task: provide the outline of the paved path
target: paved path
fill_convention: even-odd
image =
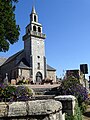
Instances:
[[[85,112],[83,116],[83,120],[90,120],[90,106],[89,104],[86,112]]]

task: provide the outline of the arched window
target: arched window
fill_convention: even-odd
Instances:
[[[39,26],[38,28],[38,32],[41,32],[41,28]]]
[[[33,31],[36,31],[36,26],[33,26]]]
[[[34,15],[34,22],[36,22],[36,15]]]

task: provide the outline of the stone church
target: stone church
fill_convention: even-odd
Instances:
[[[52,82],[56,82],[56,70],[50,66],[46,64],[45,49],[45,40],[46,36],[44,33],[43,35],[42,26],[38,21],[38,16],[36,12],[34,7],[32,7],[32,10],[30,16],[30,22],[26,27],[26,32],[24,36],[23,37],[24,45],[24,49],[15,54],[7,59],[0,67],[0,72],[3,80],[5,77],[6,73],[8,74],[8,78],[9,80],[13,79],[17,79],[18,77],[22,76],[26,79],[30,78],[33,82],[33,83],[40,82],[44,79],[49,79],[54,81]]]

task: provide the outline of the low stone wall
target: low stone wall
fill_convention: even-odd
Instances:
[[[69,115],[74,115],[75,111],[76,101],[76,97],[75,97],[71,95],[59,95],[61,96],[56,96],[55,99],[56,100],[61,102],[62,104],[62,111],[63,113],[67,113]]]
[[[14,102],[10,103],[12,102],[8,103],[2,102],[0,104],[0,120],[65,120],[65,117],[63,113],[62,115],[62,105],[59,101],[55,101],[55,100],[50,99],[48,100],[37,100],[33,101],[19,102]]]

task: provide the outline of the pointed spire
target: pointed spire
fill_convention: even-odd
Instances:
[[[32,9],[32,13],[36,14],[35,7],[33,5]]]

